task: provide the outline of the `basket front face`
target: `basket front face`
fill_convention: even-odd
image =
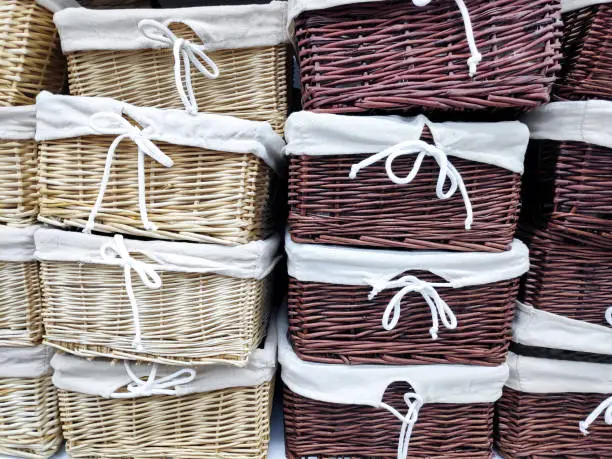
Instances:
[[[272,222],[267,210],[271,169],[261,160],[253,155],[216,152],[195,148],[157,142],[158,147],[174,161],[174,165],[168,169],[147,156],[145,160],[146,205],[148,217],[157,227],[156,231],[144,230],[139,211],[137,145],[127,140],[120,143],[115,153],[108,184],[101,207],[96,217],[95,231],[154,238],[236,245],[265,238],[271,231]],[[99,193],[108,150],[115,136],[88,136],[43,143],[39,145],[40,209],[39,220],[53,225],[84,228]]]
[[[287,457],[291,459],[312,458],[322,459],[333,457],[367,458],[396,457],[401,422],[387,410],[363,406],[334,404],[308,399],[294,393],[285,387],[284,392],[284,404]],[[410,457],[462,459],[489,459],[492,455],[493,429],[493,404],[425,404],[421,409],[410,440]],[[398,385],[390,387],[384,401],[397,409],[405,405],[402,387]]]
[[[499,252],[508,250],[513,239],[517,223],[521,181],[520,175],[499,167],[454,157],[450,160],[460,173],[467,189],[474,213],[474,221],[470,230],[465,229],[466,208],[459,191],[446,201],[438,199],[435,189],[440,170],[434,158],[426,158],[413,181],[405,185],[397,185],[390,181],[383,162],[374,164],[360,172],[355,179],[348,178],[352,166],[370,155],[343,155],[323,157],[300,155],[291,158],[289,172],[289,195],[291,236],[297,242],[392,248]],[[407,177],[414,166],[414,158],[406,156],[395,159],[393,170],[398,177]]]
[[[38,212],[38,192],[36,179],[37,167],[37,150],[35,141],[10,141],[2,140],[0,144],[0,224],[15,227],[24,227],[35,223]]]
[[[404,111],[408,112],[507,109],[530,109],[548,101],[550,89],[559,68],[561,24],[559,3],[552,0],[500,0],[493,9],[489,1],[467,0],[466,5],[470,15],[478,49],[483,57],[473,78],[469,76],[467,60],[470,56],[464,24],[457,5],[453,2],[431,2],[425,7],[414,6],[411,2],[393,1],[352,4],[335,8],[304,13],[295,22],[298,57],[301,69],[303,109],[334,113]]]
[[[458,326],[455,330],[446,330],[441,324],[437,341],[431,338],[432,317],[430,309],[423,297],[417,293],[410,293],[402,298],[400,319],[394,330],[388,331],[382,327],[383,313],[397,290],[383,291],[372,300],[368,300],[369,287],[300,282],[291,278],[288,304],[289,310],[289,332],[296,353],[303,360],[324,363],[345,364],[471,364],[494,366],[504,363],[511,336],[511,327],[518,288],[518,279],[480,286],[467,287],[462,289],[438,288],[438,292],[457,316]],[[417,274],[418,279],[436,282],[436,276]]]
[[[505,458],[527,458],[532,459],[549,457],[561,459],[582,458],[604,459],[612,456],[612,430],[604,421],[602,415],[589,428],[590,435],[584,436],[579,428],[579,422],[584,420],[607,396],[603,394],[571,393],[545,394],[534,394],[521,392],[505,387],[502,398],[498,402],[496,406],[497,419],[496,438],[497,447]]]
[[[84,357],[98,356],[173,364],[244,363],[252,351],[259,345],[265,334],[265,281],[233,278],[212,274],[159,272],[163,286],[156,290],[147,288],[133,272],[132,283],[138,309],[144,351],[138,353],[133,346],[135,336],[134,317],[131,304],[126,292],[124,273],[122,267],[90,264],[42,262],[41,267],[44,301],[45,343]]]
[[[36,4],[35,0],[4,0],[0,12],[0,34],[4,37],[0,42],[0,106],[13,106],[33,104],[38,93],[44,90],[60,92],[64,84],[66,72],[66,63],[60,49],[59,37],[53,22],[53,13]]]
[[[37,262],[26,263],[6,262],[0,262],[0,346],[33,346],[39,344],[42,338],[42,317],[41,312],[42,306]]]
[[[28,379],[16,378],[0,378],[0,454],[37,459],[45,459],[51,456],[60,448],[62,440],[59,418],[57,395],[50,376],[44,376],[39,378]]]
[[[109,400],[93,396],[59,390],[60,407],[67,450],[71,458],[126,459],[191,458],[266,459],[269,437],[269,424],[274,384],[269,382],[258,386],[236,388],[179,397],[167,396],[154,396],[135,399]]]

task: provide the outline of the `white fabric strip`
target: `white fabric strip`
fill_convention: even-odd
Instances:
[[[590,353],[605,354],[612,354],[612,328],[572,319],[537,309],[529,305],[517,301],[517,310],[513,325],[513,341],[523,345]]]
[[[563,13],[595,5],[600,4],[610,3],[612,0],[561,0],[562,9]]]
[[[165,23],[170,22],[185,22],[200,38],[206,51],[230,49],[273,46],[288,42],[286,27],[287,4],[283,1],[274,1],[268,4],[220,6],[168,9],[101,10],[75,9],[67,9],[55,15],[54,20],[59,32],[64,53],[89,50],[125,50],[169,48],[168,44],[149,38],[141,33],[138,26],[141,21],[147,19]]]
[[[528,125],[533,139],[545,139],[561,141],[579,141],[599,145],[605,147],[612,148],[612,132],[609,128],[612,124],[612,101],[595,100],[583,101],[555,102],[541,106],[523,117],[522,121]]]
[[[33,347],[0,347],[0,378],[36,378],[44,375],[50,372],[50,362],[54,352],[51,348],[41,345]]]
[[[286,123],[285,134],[287,140],[286,155],[336,155],[379,154],[384,151],[402,144],[420,140],[424,129],[427,125],[432,134],[434,146],[447,157],[456,157],[497,166],[522,174],[525,153],[529,139],[528,127],[519,122],[479,123],[461,123],[455,122],[433,123],[422,115],[415,117],[383,116],[370,116],[366,117],[317,113],[303,111],[292,114]]]
[[[0,261],[9,262],[28,262],[35,261],[35,247],[34,234],[40,227],[36,225],[32,225],[24,228],[15,228],[4,226],[0,226]]]
[[[67,8],[78,8],[82,6],[75,0],[36,0],[36,3],[54,13],[55,13]]]
[[[33,105],[29,106],[7,107],[0,107],[0,140],[32,140],[35,138],[36,126],[36,106]]]

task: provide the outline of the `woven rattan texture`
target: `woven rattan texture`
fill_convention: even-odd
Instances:
[[[414,6],[411,2],[397,1],[365,3],[303,13],[296,21],[296,40],[302,80],[304,109],[324,112],[343,113],[371,111],[451,111],[494,109],[529,109],[548,101],[550,89],[559,68],[561,25],[559,3],[552,0],[467,0],[466,4],[472,21],[478,48],[483,57],[475,77],[469,78],[466,60],[470,57],[464,26],[459,10],[453,1],[432,2],[425,7]]]
[[[0,455],[4,455],[23,457],[29,459],[46,459],[55,453],[59,448],[62,441],[59,418],[57,394],[49,375],[38,378],[27,379],[15,378],[0,378]]]
[[[325,459],[332,457],[353,458],[396,458],[401,422],[387,410],[357,405],[346,405],[327,403],[305,398],[284,388],[284,404],[287,459],[298,459],[302,457]],[[421,409],[410,442],[410,457],[437,459],[487,459],[492,457],[493,429],[493,404],[425,404]],[[404,394],[406,385],[394,384],[387,390],[384,401],[401,412],[405,410]]]
[[[131,305],[125,289],[124,270],[117,266],[71,263],[41,262],[41,275],[43,290],[43,318],[45,325],[45,343],[84,357],[102,356],[112,358],[144,360],[170,364],[198,364],[219,363],[244,364],[253,349],[257,348],[265,334],[265,308],[267,293],[264,281],[234,278],[212,274],[159,272],[163,285],[159,290],[149,289],[133,274],[133,288],[139,309],[144,353],[136,352],[132,346],[135,331]]]
[[[94,230],[135,236],[236,245],[264,238],[271,232],[271,220],[268,205],[270,169],[263,161],[253,155],[218,152],[160,142],[156,143],[175,163],[169,169],[146,156],[145,174],[147,209],[149,219],[159,227],[156,231],[145,231],[140,217],[138,201],[137,145],[127,140],[120,144],[115,153],[109,181],[101,208],[97,216]],[[59,226],[83,228],[96,201],[104,169],[108,149],[114,136],[87,136],[42,143],[39,145],[40,221]]]
[[[38,93],[43,90],[58,92],[63,88],[66,72],[66,63],[61,53],[58,36],[53,21],[53,13],[36,4],[35,0],[3,0],[0,10],[0,106],[32,105]]]
[[[32,346],[38,344],[42,338],[42,306],[37,262],[26,263],[16,262],[0,262],[0,347],[5,346]]]
[[[610,28],[612,21],[612,4],[600,4],[564,13],[563,18],[564,23],[563,50],[563,64],[559,79],[556,83],[554,90],[554,98],[569,100],[604,99],[612,100],[612,34]]]
[[[154,396],[136,399],[110,400],[88,395],[60,390],[59,395],[62,420],[67,451],[71,458],[126,459],[204,458],[213,459],[266,459],[270,432],[269,427],[274,383],[265,383],[258,386],[226,389],[207,393],[194,394],[180,397],[166,396]]]
[[[355,179],[348,178],[351,167],[369,155],[335,155],[322,157],[302,155],[291,158],[289,172],[289,195],[291,236],[297,242],[349,245],[355,246],[464,251],[486,251],[497,252],[507,250],[514,236],[518,215],[521,180],[519,174],[494,166],[453,157],[451,161],[461,174],[473,206],[474,220],[471,230],[465,230],[466,209],[460,193],[456,192],[451,199],[441,200],[436,197],[435,188],[440,168],[432,157],[424,159],[420,169],[413,181],[405,186],[392,183],[386,173],[384,160],[361,170]],[[414,159],[406,156],[395,159],[393,170],[398,177],[408,176],[414,164]]]
[[[108,9],[131,8],[151,8],[151,1],[147,0],[77,0],[81,5],[87,8],[94,9]]]
[[[506,387],[496,407],[497,419],[497,427],[496,438],[497,446],[504,458],[512,459],[519,458],[539,459],[544,458],[569,459],[580,458],[604,459],[612,457],[612,431],[601,416],[589,427],[590,435],[585,437],[579,429],[579,422],[585,419],[607,396],[602,394],[567,393],[549,394],[535,394],[520,392]]]
[[[32,141],[0,141],[0,224],[15,227],[23,227],[35,223],[38,212],[38,195],[36,179],[37,167],[37,156],[36,143]]]

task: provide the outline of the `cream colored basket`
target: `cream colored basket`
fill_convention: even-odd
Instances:
[[[71,458],[143,458],[186,458],[265,459],[267,454],[276,360],[276,336],[271,331],[264,346],[254,352],[245,368],[237,369],[225,366],[189,368],[110,362],[106,360],[87,360],[72,356],[59,354],[51,361],[55,371],[53,380],[59,391],[60,407],[67,451]]]
[[[265,238],[271,233],[272,219],[269,210],[269,186],[273,169],[282,174],[284,141],[267,123],[209,114],[188,115],[184,110],[166,110],[134,106],[106,98],[87,98],[52,95],[44,92],[37,99],[38,116],[36,137],[39,142],[40,220],[48,224],[144,237],[237,245]]]
[[[3,348],[0,352],[0,454],[31,459],[44,459],[53,455],[59,448],[62,443],[56,390],[52,382],[49,363],[52,353],[50,349],[43,346],[24,348]]]
[[[70,9],[55,15],[55,22],[59,30],[63,49],[68,61],[70,93],[74,95],[111,97],[138,105],[165,108],[185,108],[191,112],[201,111],[231,115],[252,120],[270,122],[277,132],[282,131],[287,112],[288,63],[286,44],[288,40],[286,32],[286,2],[275,1],[265,5],[252,5],[171,9],[107,10]]]
[[[0,354],[4,351],[4,347],[23,346],[32,346],[40,343],[42,336],[42,306],[39,279],[38,264],[34,258],[34,233],[38,227],[33,226],[25,228],[12,228],[0,226]]]
[[[114,238],[41,228],[36,234],[36,256],[40,260],[44,303],[45,343],[83,357],[103,357],[150,361],[159,363],[199,365],[221,363],[244,366],[249,355],[260,343],[265,331],[268,291],[265,279],[277,263],[278,237],[237,247],[172,242],[128,240],[117,234]]]

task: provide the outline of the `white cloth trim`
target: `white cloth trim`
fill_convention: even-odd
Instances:
[[[545,139],[561,141],[580,141],[598,145],[612,149],[612,132],[609,128],[612,124],[612,101],[594,100],[583,101],[554,102],[541,106],[523,117],[522,121],[528,125],[533,139]]]
[[[563,13],[590,6],[598,4],[603,4],[612,2],[612,0],[561,0],[562,11]]]
[[[285,144],[281,136],[274,132],[269,123],[245,120],[229,116],[200,113],[196,115],[191,115],[183,110],[139,107],[108,98],[54,95],[48,92],[42,92],[37,98],[37,114],[36,141],[54,140],[92,135],[102,135],[91,118],[101,114],[115,116],[126,115],[137,123],[142,129],[143,136],[153,142],[157,141],[231,153],[252,154],[260,158],[279,174],[284,170],[284,158],[282,152]],[[117,123],[107,125],[104,134],[112,133],[118,136],[125,133],[125,127]]]
[[[529,139],[528,127],[518,121],[491,123],[479,123],[453,122],[433,123],[422,115],[415,117],[385,116],[370,116],[366,117],[307,112],[302,111],[293,114],[288,118],[285,128],[287,143],[285,151],[289,155],[332,155],[375,154],[407,141],[415,141],[421,138],[424,127],[427,126],[431,132],[435,145],[447,155],[498,166],[522,174],[525,154]]]
[[[138,25],[144,18],[162,22],[183,22],[190,26],[200,38],[206,51],[243,48],[275,46],[289,41],[286,26],[287,3],[283,1],[274,1],[268,4],[197,7],[189,8],[164,9],[92,10],[82,8],[65,10],[55,15],[54,20],[59,32],[64,53],[89,50],[126,50],[167,48],[168,46],[145,36],[139,30]]]
[[[75,0],[36,0],[36,3],[54,13],[55,13],[67,8],[81,8],[81,5]]]
[[[4,226],[0,226],[0,261],[9,262],[28,262],[35,261],[35,247],[34,234],[40,227],[36,225],[32,225],[24,228],[15,228]]]
[[[0,107],[0,139],[5,140],[32,140],[35,138],[36,126],[36,107],[32,105],[30,106],[6,107]]]
[[[590,353],[605,354],[612,354],[612,328],[572,319],[540,310],[521,302],[517,302],[517,310],[513,324],[513,341],[523,345]],[[601,311],[603,316],[606,311]]]
[[[32,347],[0,347],[0,378],[36,378],[44,375],[50,372],[50,362],[54,352],[53,349],[43,345]]]
[[[153,375],[162,379],[152,379],[157,382],[144,389],[136,387],[143,386],[132,379],[123,364],[103,359],[90,360],[66,354],[56,354],[51,363],[54,370],[53,381],[55,386],[64,390],[108,398],[124,398],[143,397],[156,394],[182,396],[195,393],[201,393],[236,387],[255,386],[272,380],[276,371],[277,340],[275,320],[271,319],[264,347],[253,351],[245,367],[239,368],[227,365],[213,365],[188,368],[177,366],[141,364],[128,364],[135,377],[141,379],[150,376],[153,368],[157,369]],[[119,390],[127,386],[133,388],[122,396]],[[184,374],[195,372],[193,378],[183,379]],[[170,379],[170,385],[164,384],[164,378]],[[186,370],[183,374],[178,374],[177,370]]]

